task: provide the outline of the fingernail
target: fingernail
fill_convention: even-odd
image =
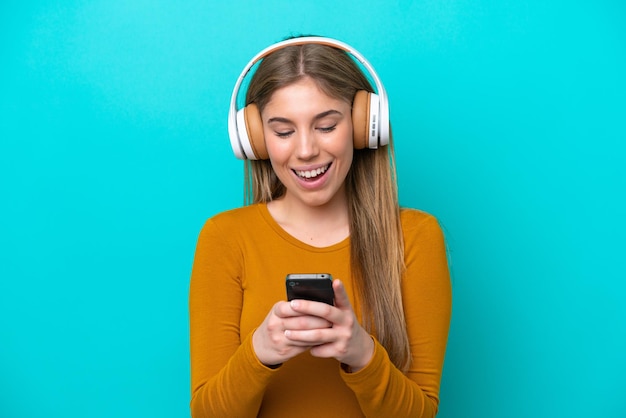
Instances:
[[[294,308],[298,308],[299,306],[299,302],[296,300],[292,300],[290,303],[291,307]]]

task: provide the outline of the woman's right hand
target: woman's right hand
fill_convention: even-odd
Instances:
[[[293,310],[289,302],[281,301],[275,304],[265,318],[263,322],[255,331],[253,335],[252,342],[255,353],[260,362],[270,367],[279,365],[301,353],[309,350],[312,346],[306,343],[289,340],[285,335],[285,330],[310,330],[315,329],[328,328],[333,325],[325,319],[319,317],[303,314]]]

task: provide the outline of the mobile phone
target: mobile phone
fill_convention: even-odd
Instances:
[[[305,274],[287,274],[286,281],[287,299],[290,301],[294,299],[304,299],[314,301],[323,302],[333,306],[334,302],[334,292],[332,286],[332,278],[331,274],[325,273],[309,273]]]

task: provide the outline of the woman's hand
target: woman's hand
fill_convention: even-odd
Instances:
[[[305,341],[292,340],[286,336],[286,330],[297,332],[303,332],[323,329],[332,326],[330,322],[323,318],[294,310],[289,302],[281,301],[274,305],[262,323],[255,331],[252,339],[253,347],[259,361],[268,366],[278,365],[311,348],[312,344]]]
[[[353,373],[366,366],[372,358],[374,350],[374,342],[369,334],[358,322],[352,308],[344,287],[340,280],[334,280],[333,285],[335,296],[335,306],[331,306],[324,303],[301,300],[290,301],[290,308],[296,314],[305,315],[301,318],[316,318],[327,321],[331,326],[300,328],[286,327],[283,334],[290,342],[299,348],[304,347],[310,347],[311,354],[317,357],[334,358],[348,366]]]

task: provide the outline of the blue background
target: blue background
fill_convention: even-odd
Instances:
[[[471,0],[370,1],[348,4],[334,0],[251,2],[112,0],[2,1],[0,13],[0,417],[188,417],[189,387],[187,289],[197,234],[207,216],[242,204],[242,163],[232,157],[225,124],[231,89],[242,67],[260,49],[291,34],[310,33],[336,37],[354,46],[372,62],[388,89],[398,156],[401,203],[435,213],[446,230],[453,274],[454,310],[441,393],[440,417],[625,417],[626,321],[624,253],[626,102],[626,7],[622,1]]]

